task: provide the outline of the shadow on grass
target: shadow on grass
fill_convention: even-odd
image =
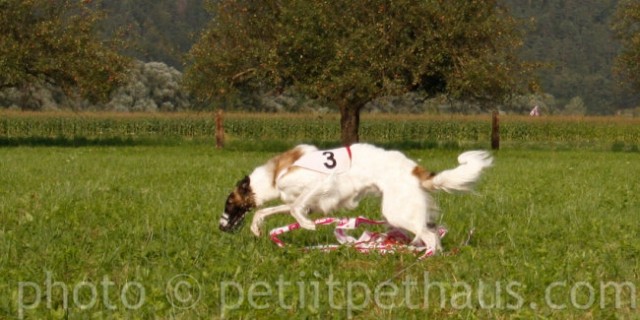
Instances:
[[[224,149],[230,151],[245,151],[268,152],[283,152],[292,148],[299,144],[308,144],[313,145],[321,149],[326,149],[337,148],[343,145],[340,141],[286,141],[276,140],[278,141],[262,141],[260,140],[246,141],[235,140],[228,142]],[[419,150],[434,149],[457,150],[468,148],[483,148],[482,146],[461,144],[457,142],[451,141],[436,142],[432,141],[400,141],[376,142],[362,141],[362,143],[369,143],[385,149],[394,150]]]
[[[22,146],[41,147],[81,147],[94,146],[117,147],[147,146],[208,145],[215,149],[215,143],[209,139],[191,139],[180,137],[168,137],[124,138],[120,137],[104,138],[69,137],[18,137],[12,138],[0,137],[0,147],[18,147]],[[330,149],[342,146],[341,141],[314,141],[258,140],[232,140],[225,145],[224,150],[229,151],[283,152],[292,148],[299,144],[309,144],[314,145],[320,149]],[[453,141],[398,141],[376,142],[363,141],[363,143],[370,143],[383,148],[393,150],[421,150],[434,149],[457,150],[473,148],[482,149],[483,145],[463,144]]]
[[[22,146],[45,147],[73,147],[96,146],[124,146],[147,145],[151,143],[151,141],[117,138],[92,139],[81,137],[74,138],[60,137],[28,137],[14,138],[0,137],[0,147],[18,147]]]
[[[639,145],[631,143],[627,143],[619,141],[617,141],[611,144],[611,151],[614,152],[623,152],[636,153],[640,152],[640,150]]]

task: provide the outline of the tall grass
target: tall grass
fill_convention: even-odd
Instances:
[[[6,145],[27,143],[66,142],[112,142],[133,143],[143,141],[214,141],[215,129],[214,113],[43,113],[1,112],[0,117],[0,144]],[[605,117],[543,117],[501,116],[500,123],[502,145],[511,148],[583,148],[637,151],[640,144],[640,119]],[[417,146],[421,148],[433,146],[488,146],[491,129],[489,116],[474,116],[374,115],[364,114],[362,118],[360,129],[361,140],[381,144],[402,144],[406,147]],[[301,142],[336,144],[340,141],[339,116],[334,114],[236,114],[225,114],[224,126],[228,142],[243,144],[258,142],[278,141],[289,144]]]

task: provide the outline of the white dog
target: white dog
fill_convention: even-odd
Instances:
[[[300,145],[271,159],[265,164],[257,168],[248,176],[239,181],[235,189],[227,198],[224,212],[220,220],[220,230],[233,231],[239,226],[249,210],[262,206],[265,202],[279,198],[285,204],[259,210],[254,215],[251,230],[256,236],[260,236],[260,227],[266,217],[278,213],[290,213],[304,229],[315,229],[315,224],[306,216],[311,212],[329,213],[339,209],[354,209],[365,195],[372,194],[382,196],[382,214],[390,225],[409,231],[415,235],[414,242],[422,241],[431,254],[440,249],[440,241],[435,229],[438,209],[428,191],[464,192],[470,191],[484,168],[491,166],[492,158],[487,151],[468,151],[458,156],[459,167],[435,174],[429,172],[398,151],[389,151],[367,144],[355,144],[350,146],[331,150],[321,150],[309,145]]]

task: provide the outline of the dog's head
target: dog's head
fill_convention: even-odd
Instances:
[[[256,207],[254,196],[250,183],[250,178],[246,176],[238,182],[233,192],[230,193],[226,200],[225,208],[219,223],[220,230],[227,232],[231,232],[236,230],[241,226],[247,212]]]

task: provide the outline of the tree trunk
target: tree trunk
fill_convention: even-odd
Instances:
[[[351,105],[341,105],[340,108],[341,117],[340,121],[341,127],[341,140],[343,145],[347,146],[359,142],[359,132],[358,134],[360,119],[360,107]]]
[[[492,114],[492,125],[491,142],[491,146],[493,150],[499,150],[500,146],[500,139],[499,124],[498,111],[493,111]]]

